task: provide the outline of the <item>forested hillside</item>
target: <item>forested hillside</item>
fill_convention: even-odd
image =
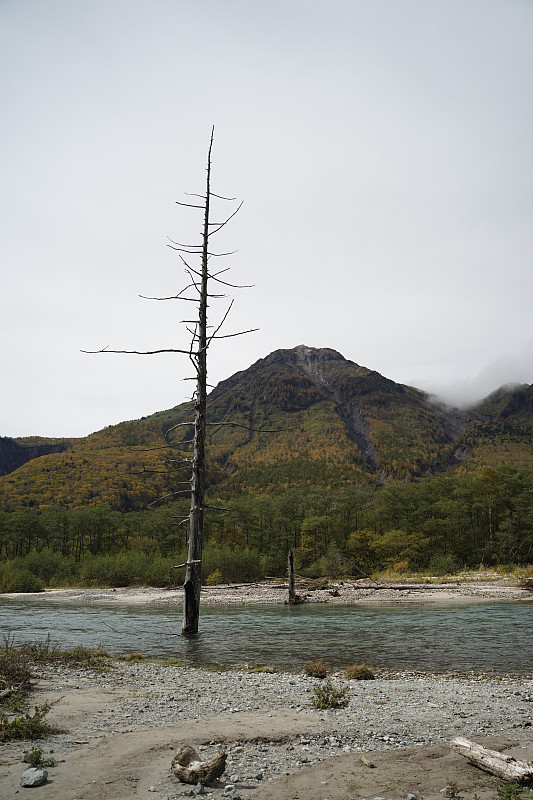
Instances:
[[[208,412],[210,426],[207,485],[210,502],[228,507],[226,512],[209,512],[206,523],[207,548],[219,547],[217,563],[226,565],[222,578],[230,578],[232,558],[222,558],[220,547],[249,553],[247,575],[283,573],[288,546],[296,548],[298,568],[311,574],[331,570],[419,569],[456,564],[527,562],[533,554],[533,386],[504,387],[468,411],[446,409],[415,388],[400,385],[329,350],[301,347],[279,350],[219,384],[210,394]],[[179,525],[188,505],[178,501],[186,492],[189,467],[179,462],[190,455],[191,403],[105,429],[87,437],[62,443],[67,449],[33,458],[0,479],[0,554],[4,559],[29,558],[32,551],[52,553],[64,562],[66,572],[80,570],[84,560],[114,556],[121,551],[168,558],[186,543],[186,529]],[[206,555],[205,578],[211,561]]]

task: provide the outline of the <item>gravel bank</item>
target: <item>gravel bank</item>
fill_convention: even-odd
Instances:
[[[446,602],[529,601],[533,600],[533,592],[517,585],[516,580],[501,580],[489,582],[465,582],[400,585],[375,585],[360,581],[352,583],[338,582],[328,584],[323,588],[318,588],[310,582],[296,584],[296,592],[309,603],[346,604],[388,603],[433,603]],[[52,589],[36,594],[22,593],[2,595],[7,598],[84,603],[105,603],[165,605],[181,605],[183,601],[183,588],[169,590],[146,587],[129,588],[87,589]],[[208,606],[227,605],[283,604],[287,600],[288,589],[286,584],[265,581],[260,583],[202,587],[201,603]]]
[[[113,672],[105,675],[63,668],[46,668],[39,672],[39,691],[35,701],[62,699],[51,711],[50,720],[65,730],[48,738],[42,747],[61,763],[49,772],[53,782],[39,788],[41,800],[56,798],[67,800],[138,797],[174,800],[199,790],[179,783],[169,773],[172,754],[182,743],[192,743],[204,758],[214,757],[222,744],[229,754],[226,772],[219,786],[204,789],[207,797],[262,800],[271,797],[318,797],[323,800],[334,796],[320,770],[336,770],[335,763],[360,764],[360,753],[367,752],[374,758],[385,751],[434,750],[459,734],[480,741],[485,737],[507,737],[532,758],[533,677],[503,676],[433,676],[415,673],[381,673],[375,681],[347,682],[340,673],[331,679],[338,686],[349,686],[350,706],[334,711],[316,711],[312,706],[313,689],[320,681],[299,674],[281,673],[216,672],[143,662],[137,664],[117,662]],[[7,788],[6,800],[14,799],[22,769],[20,759],[28,744],[12,743],[0,746],[0,778]],[[301,783],[303,774],[309,775],[308,791],[287,789],[275,789],[296,776]],[[392,797],[402,797],[414,787],[402,786]]]

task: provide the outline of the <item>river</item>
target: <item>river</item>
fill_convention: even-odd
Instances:
[[[49,637],[66,648],[81,644],[89,647],[103,645],[112,656],[139,650],[149,657],[177,658],[190,665],[214,664],[225,665],[271,665],[284,668],[299,668],[308,661],[319,659],[338,667],[364,662],[376,667],[437,672],[450,670],[504,673],[531,673],[533,669],[533,604],[501,602],[467,604],[356,606],[310,604],[301,606],[231,606],[203,607],[200,620],[200,637],[189,639],[179,636],[182,609],[141,605],[130,606],[96,605],[9,599],[0,597],[0,634],[13,636],[17,643]]]

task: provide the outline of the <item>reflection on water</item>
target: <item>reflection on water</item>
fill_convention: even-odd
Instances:
[[[52,640],[70,648],[78,643],[92,648],[102,643],[112,655],[137,650],[151,656],[178,658],[190,664],[272,664],[285,667],[300,666],[307,661],[321,658],[328,663],[341,666],[366,661],[374,666],[438,671],[449,669],[506,672],[529,672],[533,670],[533,640],[531,636],[533,604],[494,603],[465,605],[414,606],[335,606],[331,605],[204,607],[201,612],[199,638],[187,639],[180,636],[181,608],[133,606],[63,604],[47,601],[18,601],[0,598],[0,631],[13,633],[17,642],[46,638],[49,633]]]

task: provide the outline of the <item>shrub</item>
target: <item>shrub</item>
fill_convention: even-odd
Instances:
[[[11,637],[5,637],[4,642],[4,646],[0,651],[0,692],[14,687],[18,693],[27,694],[31,687],[31,673],[24,655],[21,651],[13,646],[13,641]]]
[[[312,703],[315,708],[320,709],[329,709],[342,708],[347,706],[349,702],[349,698],[347,696],[348,692],[347,688],[336,689],[329,680],[323,684],[316,687],[313,691],[314,695]]]
[[[42,748],[36,745],[35,745],[28,751],[24,751],[24,761],[30,764],[34,768],[47,768],[56,766],[56,763],[54,759],[44,759]]]
[[[6,714],[0,712],[0,741],[6,741],[10,739],[42,739],[53,730],[48,723],[43,720],[48,713],[53,705],[45,702],[40,706],[35,706],[33,715],[28,713],[10,720]]]
[[[313,662],[309,662],[304,665],[304,673],[309,677],[314,677],[323,679],[327,676],[328,670],[327,666],[320,660],[318,660]]]
[[[431,559],[429,563],[429,574],[432,574],[436,576],[443,576],[456,573],[459,566],[457,560],[452,554],[442,553],[436,553]]]
[[[43,591],[43,585],[41,579],[26,568],[17,566],[14,562],[6,562],[0,569],[0,591],[4,593],[12,592],[21,593],[31,593]]]
[[[211,586],[219,585],[223,583],[223,576],[219,569],[209,574],[206,580],[206,585]]]
[[[223,582],[250,582],[260,580],[265,577],[265,564],[261,555],[258,551],[245,547],[222,545],[207,545],[204,549],[202,559],[202,575],[204,580],[215,571],[221,572]]]
[[[350,680],[371,680],[375,679],[374,673],[371,667],[367,665],[363,664],[349,666],[345,672],[345,677]]]

